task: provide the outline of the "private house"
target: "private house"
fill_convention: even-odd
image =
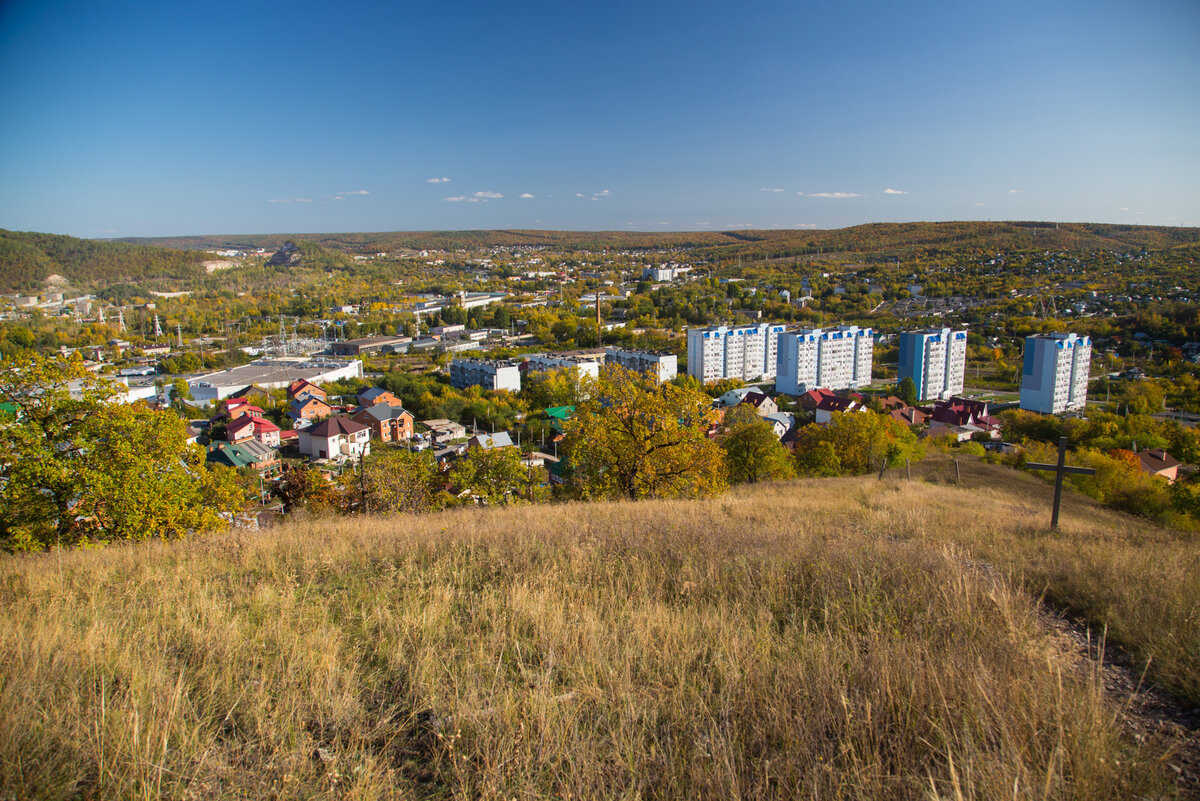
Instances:
[[[846,412],[869,412],[869,409],[858,400],[836,396],[826,396],[817,406],[815,410],[815,422],[819,425],[826,425],[831,421],[834,414]]]
[[[278,452],[254,439],[249,439],[239,443],[223,442],[216,442],[209,447],[206,457],[207,461],[238,469],[245,467],[253,468],[264,478],[279,475],[281,468],[281,462]]]
[[[988,414],[988,402],[962,398],[955,396],[947,400],[935,402],[929,414],[931,425],[936,424],[959,427],[970,427],[988,433],[992,439],[1000,437],[1000,420]]]
[[[800,394],[798,398],[801,408],[807,411],[814,411],[825,398],[834,398],[838,396],[830,390],[822,388],[816,388]]]
[[[400,399],[390,392],[378,387],[372,387],[359,392],[357,398],[358,404],[362,407],[367,407],[379,404],[385,404],[396,407],[402,407],[403,403]]]
[[[728,407],[738,405],[749,395],[753,393],[761,393],[760,389],[754,386],[746,386],[732,389],[723,394],[719,399],[722,406]]]
[[[280,429],[272,422],[260,416],[252,414],[241,415],[226,427],[226,435],[229,442],[238,443],[253,439],[258,441],[270,448],[277,449],[281,446]]]
[[[421,422],[429,429],[434,442],[444,442],[465,437],[467,433],[466,428],[460,424],[446,419],[434,419]]]
[[[399,405],[392,405],[385,400],[375,404],[362,408],[352,417],[354,421],[369,427],[372,436],[385,443],[408,441],[414,434],[414,416]]]
[[[779,412],[778,406],[775,401],[762,392],[753,392],[746,395],[739,405],[749,405],[753,407],[760,416],[767,416]]]
[[[1148,449],[1137,453],[1140,463],[1141,469],[1148,474],[1165,478],[1170,483],[1174,483],[1177,477],[1178,469],[1181,463],[1163,449]]]
[[[888,413],[891,418],[909,427],[918,426],[924,426],[929,419],[929,415],[917,408],[904,406],[906,407],[891,409]]]
[[[511,437],[507,432],[498,432],[492,434],[482,433],[474,436],[468,440],[468,447],[479,447],[485,450],[501,448],[515,447]]]
[[[229,399],[245,400],[260,405],[264,405],[270,402],[270,399],[268,391],[254,384],[250,384],[228,396]]]
[[[772,426],[774,432],[777,437],[782,440],[795,426],[795,418],[793,414],[784,412],[776,412],[763,415],[763,419]]]
[[[261,416],[265,413],[261,407],[254,405],[244,398],[238,399],[228,398],[220,402],[220,408],[217,414],[212,418],[212,422],[218,423],[224,420],[235,420],[242,416],[250,414]]]
[[[332,408],[322,399],[305,393],[302,397],[293,398],[289,405],[289,416],[294,420],[304,420],[311,421],[329,417],[333,412]]]
[[[371,432],[369,427],[346,417],[329,418],[300,432],[299,441],[301,454],[317,459],[330,459],[340,461],[346,459],[359,459],[369,455]]]
[[[305,379],[297,379],[289,384],[287,390],[287,396],[289,400],[294,400],[306,395],[316,398],[326,403],[328,402],[327,394],[325,390],[319,386]]]

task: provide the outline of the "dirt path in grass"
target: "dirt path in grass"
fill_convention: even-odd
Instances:
[[[1045,623],[1055,634],[1065,651],[1076,655],[1076,669],[1082,675],[1098,665],[1104,692],[1118,707],[1118,720],[1125,734],[1135,741],[1163,754],[1163,768],[1174,780],[1184,798],[1200,799],[1200,709],[1184,705],[1170,695],[1143,681],[1140,672],[1126,655],[1115,649],[1105,647],[1097,633],[1043,605],[1042,616]]]

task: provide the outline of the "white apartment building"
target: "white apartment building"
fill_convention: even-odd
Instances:
[[[1020,396],[1020,408],[1042,413],[1055,414],[1085,408],[1090,369],[1091,345],[1089,336],[1081,337],[1073,333],[1055,333],[1026,337]]]
[[[778,339],[778,374],[776,378],[776,390],[783,394],[798,395],[816,388],[835,390],[856,388],[870,384],[872,375],[874,339],[872,329],[855,326],[841,326],[833,329],[805,329],[781,334]]]
[[[450,377],[452,386],[460,389],[475,385],[479,385],[488,390],[507,390],[517,392],[521,389],[520,371],[517,365],[510,362],[502,361],[464,358],[452,360],[450,366]]]
[[[596,358],[583,356],[569,356],[550,354],[530,355],[525,363],[526,371],[537,372],[560,369],[574,369],[580,378],[587,376],[594,379],[599,378],[600,360]]]
[[[910,377],[915,384],[917,400],[946,399],[963,393],[967,345],[967,330],[955,331],[949,328],[931,328],[901,333],[899,347],[899,380]]]
[[[722,326],[688,330],[688,373],[704,384],[726,378],[735,378],[747,381],[757,381],[763,378],[774,378],[776,371],[779,337],[786,330],[783,324],[761,324],[757,325],[732,327]]]
[[[629,350],[609,346],[606,350],[606,363],[617,364],[627,369],[639,372],[647,372],[655,375],[660,383],[672,380],[677,376],[677,355],[673,353]]]

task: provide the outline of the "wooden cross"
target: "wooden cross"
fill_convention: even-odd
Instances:
[[[1033,463],[1028,463],[1024,466],[1030,469],[1038,470],[1055,471],[1056,475],[1051,526],[1051,531],[1057,531],[1064,474],[1094,475],[1096,471],[1090,468],[1070,467],[1065,465],[1065,460],[1068,437],[1061,437],[1059,441],[1057,464]]]

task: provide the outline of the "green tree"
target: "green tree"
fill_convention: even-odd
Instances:
[[[861,474],[877,470],[885,463],[894,468],[906,460],[923,458],[923,452],[914,433],[907,427],[890,417],[866,412],[834,413],[830,422],[824,426],[811,424],[800,430],[795,447],[798,467],[805,475],[813,475],[813,465],[823,469],[833,463],[825,455],[815,459],[807,452],[816,448],[823,448],[826,455],[831,449],[843,474]]]
[[[897,396],[910,406],[915,404],[918,401],[915,382],[910,376],[906,376],[899,381],[897,389]]]
[[[742,404],[732,408],[727,412],[725,420],[725,434],[721,441],[721,446],[725,451],[730,483],[752,483],[762,480],[777,480],[794,477],[795,471],[792,458],[776,436],[773,427],[758,414],[752,406]]]
[[[338,488],[317,467],[308,466],[286,471],[281,479],[272,488],[270,492],[283,503],[285,513],[292,514],[303,509],[313,513],[326,513],[339,510],[342,504]]]
[[[193,400],[193,396],[190,390],[190,386],[182,379],[176,379],[170,383],[170,402],[173,409],[182,414],[187,410],[188,406],[187,402]]]
[[[460,491],[465,490],[490,505],[506,504],[521,497],[521,491],[527,482],[527,469],[522,465],[520,452],[514,447],[484,449],[478,446],[472,446],[463,457],[456,461],[450,473],[450,480]]]
[[[119,388],[87,371],[79,359],[58,357],[28,357],[0,362],[0,401],[18,406],[17,421],[0,429],[0,452],[6,456],[0,467],[0,541],[9,550],[38,549],[56,544],[73,545],[81,542],[179,537],[194,532],[221,528],[242,505],[234,470],[206,467],[202,449],[187,444],[184,422],[174,415],[118,402]]]
[[[688,497],[713,495],[723,490],[727,482],[723,450],[705,436],[712,418],[711,399],[698,389],[669,383],[660,385],[653,376],[632,372],[615,365],[605,367],[598,381],[588,383],[588,400],[576,407],[575,414],[564,425],[566,456],[575,489],[584,496],[635,499],[646,497]]]
[[[375,452],[363,465],[363,487],[367,509],[371,513],[421,513],[431,508],[436,490],[435,482],[439,474],[435,460],[429,452],[410,452],[398,449],[390,449]]]

